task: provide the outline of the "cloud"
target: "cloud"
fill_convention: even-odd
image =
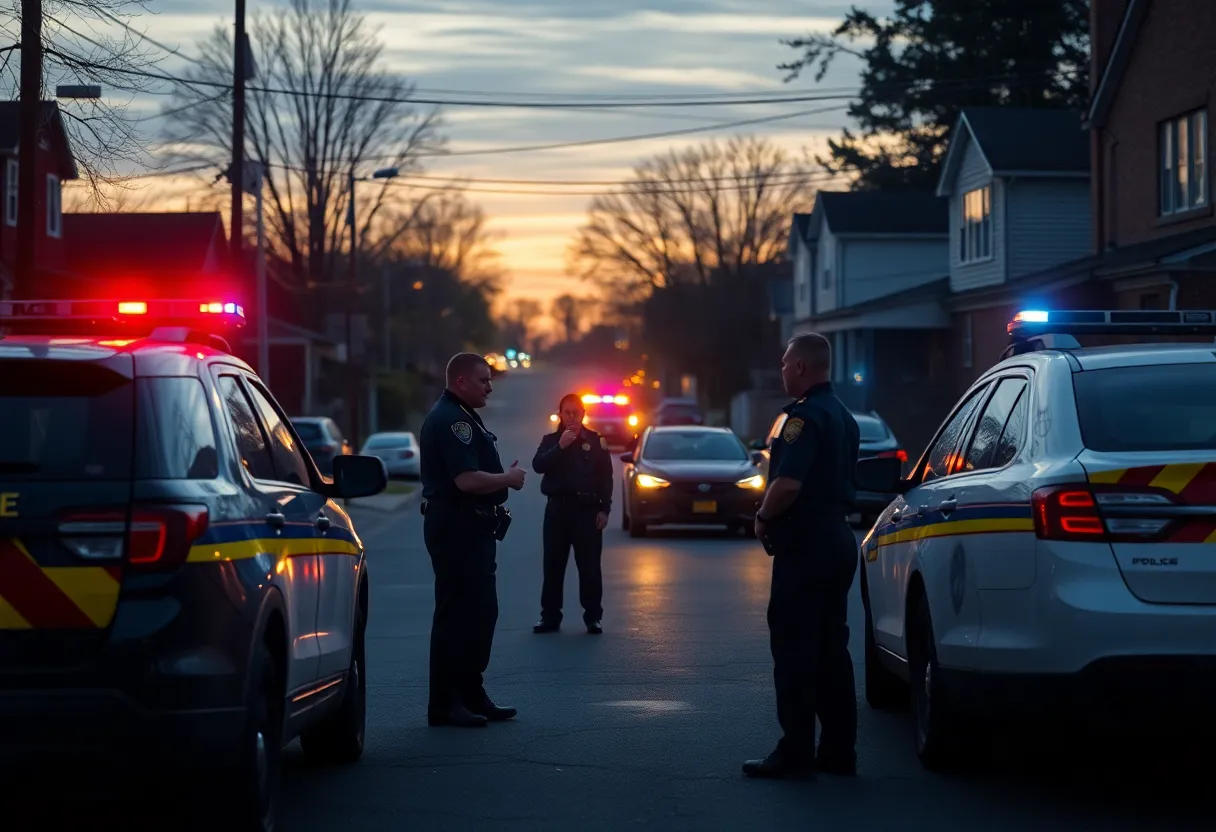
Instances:
[[[778,88],[782,85],[777,79],[749,72],[710,67],[652,67],[589,66],[576,69],[576,74],[642,84],[659,84],[678,87],[693,87],[741,90],[764,88]]]

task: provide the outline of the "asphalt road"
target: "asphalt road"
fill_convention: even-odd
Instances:
[[[614,511],[605,542],[605,635],[588,636],[581,625],[573,562],[567,575],[566,627],[561,634],[538,636],[530,632],[539,612],[542,499],[537,476],[509,501],[516,521],[499,551],[500,618],[487,684],[491,697],[520,709],[518,720],[473,731],[425,726],[428,636],[433,602],[430,568],[415,506],[401,516],[367,516],[358,526],[368,548],[373,591],[369,632],[369,707],[367,749],[360,764],[340,769],[311,768],[293,748],[285,777],[281,819],[288,832],[319,830],[434,830],[807,829],[809,824],[866,829],[918,829],[950,824],[963,828],[1157,829],[1210,828],[1211,815],[1194,783],[1212,782],[1185,761],[1138,749],[1094,752],[1079,737],[1043,753],[1024,748],[962,779],[925,773],[913,754],[908,716],[871,712],[861,699],[861,606],[855,583],[850,613],[859,687],[860,731],[858,780],[823,777],[814,783],[757,782],[741,777],[741,760],[769,752],[777,737],[765,616],[772,562],[754,541],[709,532],[668,532],[635,542],[620,529],[620,511]],[[579,374],[539,369],[502,378],[482,415],[500,440],[502,460],[528,466],[559,395],[578,385]]]

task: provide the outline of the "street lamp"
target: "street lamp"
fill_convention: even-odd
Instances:
[[[353,319],[357,285],[358,233],[356,218],[356,182],[371,180],[356,178],[352,164],[349,182],[348,224],[350,229],[350,252],[348,270],[348,291],[346,309],[345,334],[347,360],[351,365],[348,375],[348,395],[352,444],[359,446],[360,431],[359,406],[359,386],[360,374],[354,370],[353,332]],[[395,167],[381,168],[374,172],[371,179],[391,179],[399,176],[399,169]]]

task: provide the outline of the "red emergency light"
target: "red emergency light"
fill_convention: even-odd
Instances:
[[[99,328],[129,327],[186,326],[202,331],[215,332],[243,326],[246,320],[243,306],[234,302],[205,301],[195,300],[52,300],[0,301],[0,325],[29,330],[28,324],[53,335],[57,327],[72,324],[93,324]]]

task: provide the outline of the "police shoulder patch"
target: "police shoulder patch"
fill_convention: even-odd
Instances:
[[[801,434],[804,426],[804,421],[800,418],[787,418],[782,431],[782,438],[785,443],[791,444],[797,440]]]
[[[605,438],[601,436],[599,442],[600,440],[600,445],[602,450],[608,450],[608,446],[607,442]]]
[[[469,423],[463,421],[452,424],[452,431],[458,439],[466,445],[470,444],[472,437],[472,428]]]

